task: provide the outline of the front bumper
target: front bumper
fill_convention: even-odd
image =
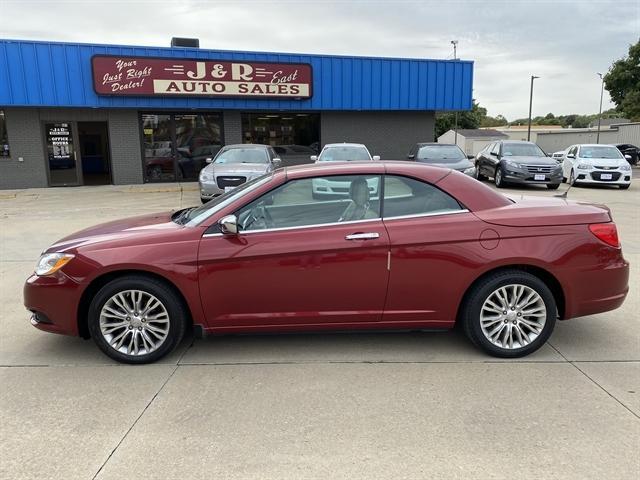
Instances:
[[[214,182],[210,182],[202,183],[204,182],[199,182],[200,195],[202,199],[211,199],[224,193],[224,190],[219,188]]]
[[[75,336],[79,335],[77,316],[80,296],[82,288],[80,284],[60,272],[53,275],[41,277],[34,274],[26,280],[23,291],[24,305],[31,313],[30,321],[33,326],[41,330],[49,332]]]
[[[540,173],[519,171],[506,167],[503,171],[503,180],[510,183],[527,184],[540,184],[544,185],[551,184],[558,184],[562,183],[562,171],[560,170],[549,173]],[[542,175],[545,179],[536,179],[536,175]]]
[[[627,185],[631,183],[632,173],[631,169],[627,171],[615,170],[583,170],[577,169],[575,171],[576,177],[576,181],[582,184],[600,184],[623,185]],[[602,176],[611,175],[611,179],[606,179]]]

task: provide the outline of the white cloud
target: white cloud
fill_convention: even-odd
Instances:
[[[640,33],[640,3],[636,0],[599,1],[557,0],[526,1],[472,0],[437,1],[328,0],[302,1],[289,0],[143,1],[77,1],[0,0],[3,21],[0,36],[10,38],[167,46],[172,36],[200,37],[202,48],[434,58],[452,58],[451,39],[459,40],[459,57],[475,61],[474,96],[493,115],[502,114],[511,119],[528,115],[529,75],[538,75],[534,90],[534,114],[595,113],[598,108],[600,84],[596,72],[606,70],[614,60],[626,54],[629,44],[637,41]],[[605,108],[612,106],[605,91]]]

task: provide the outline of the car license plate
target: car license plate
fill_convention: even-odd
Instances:
[[[234,186],[226,186],[224,190],[225,192],[225,193],[233,190],[237,187]]]
[[[534,180],[539,181],[544,181],[546,178],[544,174],[535,174],[534,176]]]
[[[612,174],[608,173],[606,174],[601,174],[600,177],[601,180],[612,180]]]

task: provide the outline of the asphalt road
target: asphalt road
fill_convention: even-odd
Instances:
[[[627,191],[608,188],[573,188],[568,198],[605,203],[611,207],[622,237],[625,254],[632,264],[631,289],[627,302],[617,311],[559,323],[548,344],[526,359],[503,361],[488,357],[473,348],[459,333],[232,336],[197,340],[187,339],[174,354],[155,365],[133,367],[114,364],[89,341],[43,333],[30,326],[20,292],[41,251],[60,237],[101,221],[197,204],[199,196],[193,184],[0,191],[0,479],[188,479],[192,478],[285,479],[393,479],[440,478],[481,479],[635,479],[640,477],[640,179]],[[559,193],[530,187],[512,192],[549,196]]]

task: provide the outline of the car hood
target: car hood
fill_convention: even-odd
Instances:
[[[473,164],[467,159],[462,159],[456,162],[444,162],[437,160],[423,159],[419,159],[418,162],[433,166],[441,167],[459,171],[464,171],[465,169],[473,167]]]
[[[586,158],[580,157],[576,160],[580,163],[587,163],[591,165],[614,167],[628,164],[625,159],[618,159],[596,158]]]
[[[504,156],[501,160],[511,160],[515,162],[527,165],[552,165],[550,166],[558,165],[558,162],[554,159],[550,157],[528,156]]]
[[[172,212],[163,212],[161,213],[151,214],[126,218],[96,225],[74,233],[58,241],[47,249],[48,252],[62,252],[84,246],[101,242],[110,241],[128,238],[129,239],[135,236],[151,236],[164,234],[172,230],[183,228],[171,220]]]
[[[235,175],[254,176],[266,173],[269,169],[269,164],[234,163],[226,164],[217,164],[213,163],[205,167],[208,171],[216,176],[223,175]]]

